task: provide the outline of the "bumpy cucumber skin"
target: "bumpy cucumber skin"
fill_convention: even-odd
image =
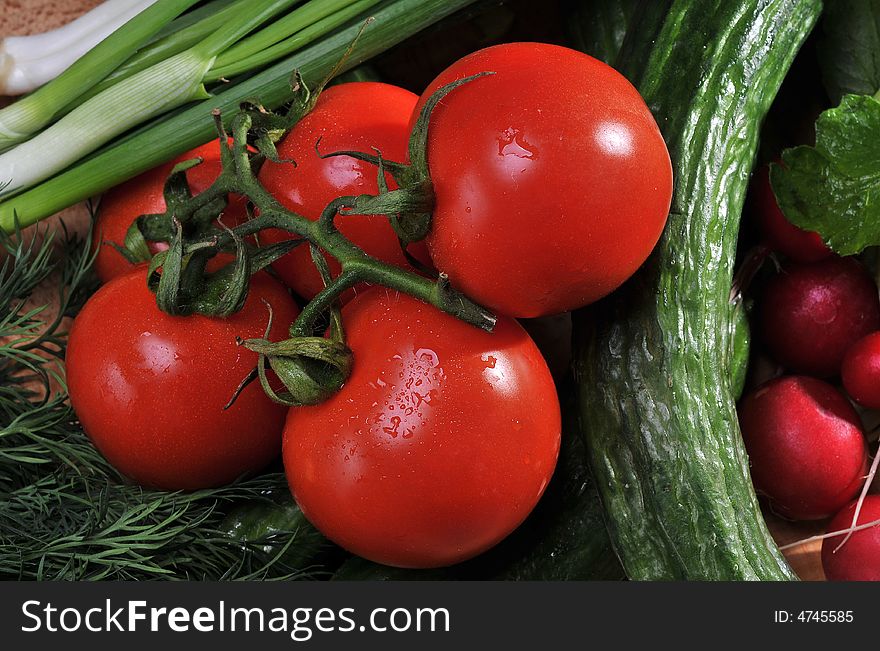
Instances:
[[[654,113],[673,159],[675,187],[669,223],[653,256],[619,293],[576,316],[575,332],[582,426],[587,439],[593,472],[605,506],[611,539],[629,577],[636,580],[796,580],[767,530],[757,503],[738,426],[730,378],[730,286],[740,216],[761,122],[791,62],[821,12],[820,0],[679,0],[673,3],[658,32],[650,56],[623,66]]]
[[[740,298],[731,308],[733,312],[731,320],[731,353],[729,372],[731,384],[731,391],[735,400],[739,400],[743,393],[747,378],[750,357],[751,343],[751,331],[747,312]]]

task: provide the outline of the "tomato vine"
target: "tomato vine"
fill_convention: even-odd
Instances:
[[[351,359],[337,314],[330,338],[322,335],[342,293],[361,283],[380,285],[412,296],[477,327],[492,331],[496,317],[453,287],[444,273],[432,279],[379,261],[344,236],[335,225],[336,216],[346,212],[363,215],[389,215],[403,247],[427,234],[433,199],[424,164],[406,168],[398,163],[383,161],[380,153],[370,159],[376,162],[381,194],[338,197],[329,203],[315,222],[284,207],[262,184],[256,175],[265,159],[281,163],[275,145],[315,104],[317,93],[311,93],[297,76],[294,87],[299,93],[285,115],[273,113],[254,103],[244,102],[226,130],[218,110],[213,113],[221,151],[221,172],[211,186],[192,197],[184,172],[201,162],[197,159],[176,165],[165,186],[166,211],[138,217],[126,237],[126,249],[143,251],[146,240],[170,242],[170,248],[153,256],[147,277],[161,309],[171,314],[199,313],[222,317],[239,310],[247,295],[250,275],[274,262],[295,247],[308,244],[326,285],[303,309],[289,329],[290,339],[280,342],[251,339],[241,343],[260,354],[260,364],[241,385],[259,378],[264,389],[274,400],[291,405],[316,404],[340,387],[350,371]],[[229,193],[248,197],[250,219],[232,228],[217,228],[211,224],[224,207]],[[411,169],[426,179],[420,190],[388,190],[383,173],[388,165],[392,174]],[[411,153],[423,139],[428,117],[437,100],[475,76],[443,87],[423,111],[421,126],[414,131]],[[266,247],[255,247],[246,240],[269,228],[288,232],[292,238]],[[207,261],[221,252],[235,250],[235,261],[218,271],[207,272]],[[267,364],[280,378],[288,391],[278,394],[269,384],[266,374]],[[342,269],[334,278],[324,264],[320,266],[321,250],[334,258]]]

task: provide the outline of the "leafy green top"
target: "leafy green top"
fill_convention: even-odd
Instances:
[[[783,165],[774,164],[771,168],[771,183],[782,211],[791,222],[804,229],[818,232],[834,251],[842,255],[856,254],[869,246],[880,245],[880,102],[870,96],[846,95],[838,107],[824,111],[816,122],[816,147],[800,146],[783,152]]]

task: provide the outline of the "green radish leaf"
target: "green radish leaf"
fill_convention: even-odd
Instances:
[[[820,65],[825,86],[833,102],[838,102],[847,93],[872,95],[880,89],[880,0],[834,0],[826,3],[822,21],[822,33],[818,44]]]
[[[846,95],[838,107],[825,111],[816,122],[816,147],[801,146],[786,150],[782,155],[783,164],[771,166],[771,183],[781,209],[790,222],[806,230],[818,232],[824,241],[837,253],[843,255],[855,254],[870,246],[880,245],[880,102],[869,96]]]

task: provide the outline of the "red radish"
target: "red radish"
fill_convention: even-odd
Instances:
[[[765,166],[756,173],[752,183],[753,207],[757,214],[759,226],[766,242],[773,250],[795,261],[802,262],[814,262],[830,257],[832,252],[817,233],[803,230],[789,222],[778,205],[769,180],[769,166]]]
[[[827,579],[833,581],[880,581],[880,524],[853,532],[850,538],[840,547],[844,534],[827,538],[822,542],[822,563]],[[858,519],[857,525],[865,525],[880,519],[880,495],[868,495],[864,501]],[[856,505],[855,500],[836,515],[827,528],[829,532],[847,530],[851,527]]]
[[[834,514],[856,495],[863,483],[867,466],[867,448],[858,416],[846,397],[826,382],[804,376],[786,376],[766,382],[743,399],[738,410],[743,436],[750,459],[752,477],[756,490],[768,497],[774,511],[786,517],[805,520],[823,518]]]
[[[771,355],[790,371],[825,377],[839,373],[843,358],[850,346],[865,335],[880,328],[880,301],[876,284],[863,266],[853,258],[834,257],[815,263],[790,265],[768,283],[762,300],[761,329],[764,340]]]
[[[849,395],[860,404],[871,409],[880,409],[880,332],[874,332],[864,337],[851,346],[844,359],[841,371],[841,375],[844,386]]]

